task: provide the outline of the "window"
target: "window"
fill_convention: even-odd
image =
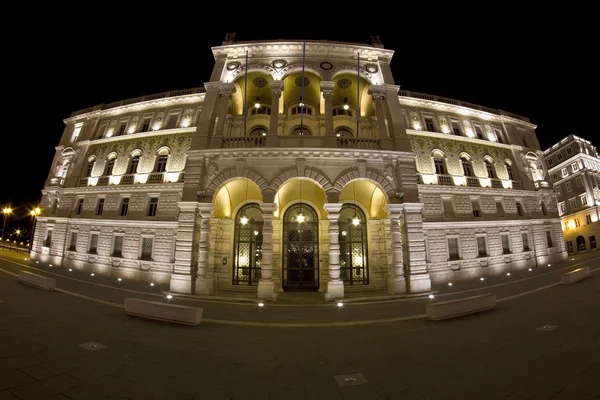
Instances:
[[[473,174],[470,161],[464,157],[461,157],[461,161],[464,173],[464,175],[469,177],[473,177]]]
[[[298,127],[294,129],[291,134],[292,135],[297,136],[295,135],[304,136],[310,136],[311,134],[310,130],[309,130],[305,127]]]
[[[580,194],[580,199],[582,206],[584,206],[588,205],[588,201],[587,194],[582,194],[581,196]]]
[[[425,120],[426,130],[430,132],[436,132],[434,124],[433,119],[429,117],[426,117]]]
[[[522,236],[523,250],[524,251],[530,251],[528,234],[526,233],[522,233],[521,236]]]
[[[552,236],[550,231],[546,231],[546,236],[548,247],[548,248],[552,248],[553,246]]]
[[[103,138],[107,128],[107,125],[105,124],[100,126],[99,126],[96,132],[95,138],[98,139]]]
[[[150,199],[147,216],[153,217],[156,216],[158,202],[158,198],[156,197],[155,197],[150,198]]]
[[[504,143],[502,132],[500,129],[494,128],[494,129],[496,136],[498,142],[500,143]]]
[[[257,127],[253,129],[252,129],[249,134],[248,136],[254,137],[259,136],[266,136],[267,134],[267,129],[263,127]]]
[[[559,180],[558,175],[555,173],[553,173],[552,177],[554,182],[555,181]]]
[[[501,239],[503,254],[510,254],[510,250],[509,235],[507,234],[501,234]]]
[[[563,157],[561,153],[558,153],[557,156],[558,161],[562,161],[563,159]]]
[[[127,123],[125,122],[121,122],[121,123],[117,131],[116,137],[124,134],[126,129]]]
[[[115,257],[122,257],[123,237],[122,235],[116,235],[118,236],[114,236],[113,247],[113,251],[112,256]]]
[[[559,196],[563,195],[562,194],[562,189],[560,185],[557,185],[555,188],[558,195]]]
[[[151,237],[143,237],[142,239],[141,254],[141,259],[144,260],[152,260],[153,238]]]
[[[524,215],[524,211],[520,202],[516,202],[517,213],[519,217],[523,217]]]
[[[586,217],[586,224],[588,225],[592,223],[591,215],[589,214],[587,214]]]
[[[576,186],[579,188],[583,186],[583,180],[581,176],[577,176],[575,182],[576,182]]]
[[[471,199],[471,202],[473,217],[478,218],[482,216],[479,204],[479,200],[477,199]]]
[[[448,244],[449,260],[458,260],[460,259],[460,255],[458,238],[448,238]]]
[[[579,165],[577,163],[573,163],[571,167],[572,167],[572,170],[574,173],[578,171],[579,169]]]
[[[339,224],[339,235],[338,235],[340,250],[340,279],[347,285],[365,285],[369,283],[368,278],[367,226],[366,218],[362,210],[354,204],[344,204],[340,212],[338,220]],[[352,223],[355,218],[360,219],[358,224]]]
[[[554,159],[550,158],[548,160],[548,165],[551,166],[553,165],[553,160]]]
[[[496,178],[494,171],[493,165],[492,164],[489,160],[485,160],[485,165],[487,173],[489,178]]]
[[[52,245],[52,239],[53,231],[52,229],[48,229],[46,233],[46,237],[43,246],[46,247],[51,247]]]
[[[443,198],[443,207],[444,217],[449,218],[453,218],[454,216],[454,210],[452,200],[451,198]]]
[[[561,171],[561,172],[563,178],[568,176],[569,175],[567,169],[565,168],[564,167]]]
[[[435,156],[434,159],[434,165],[436,173],[436,174],[440,175],[444,175],[446,174],[444,162],[443,158],[442,158],[439,156]]]
[[[336,137],[352,137],[354,136],[353,133],[349,130],[345,128],[340,128],[342,129],[338,129],[335,133],[336,133]]]
[[[99,198],[97,203],[96,210],[96,215],[100,216],[101,215],[103,214],[103,210],[104,204],[105,199],[103,198]]]
[[[487,257],[487,253],[486,238],[483,236],[478,236],[477,239],[478,257]]]
[[[566,204],[565,202],[561,202],[560,204],[559,202],[559,210],[561,215],[565,214],[566,212]]]
[[[570,198],[569,201],[569,206],[571,211],[572,211],[577,209],[576,199],[574,198]]]
[[[157,158],[156,166],[155,168],[155,172],[165,172],[168,158],[168,155],[159,155]]]
[[[476,134],[476,137],[479,139],[484,139],[481,127],[477,126],[474,126]]]
[[[590,249],[594,249],[596,248],[596,244],[595,235],[591,235],[593,236],[589,236],[590,248]]]
[[[566,149],[567,154],[570,155],[572,154],[572,150],[570,147]]]
[[[178,121],[179,114],[169,114],[165,128],[166,129],[172,129],[176,128],[177,124],[177,119]]]
[[[580,222],[578,218],[576,218],[574,219],[575,225],[575,227],[578,228],[581,226]]]
[[[128,212],[129,200],[131,200],[127,197],[126,197],[122,199],[120,210],[120,216],[127,216]]]
[[[127,174],[134,174],[137,172],[137,168],[139,163],[140,157],[141,156],[137,155],[132,158],[131,157],[130,163],[128,167]]]
[[[507,163],[508,164],[505,164],[507,170],[508,178],[511,180],[515,180],[513,174],[511,165]]]
[[[149,129],[151,121],[151,117],[145,117],[142,122],[140,128],[140,132],[147,132]]]
[[[498,217],[504,217],[505,215],[504,208],[501,200],[496,200],[496,204],[497,212]]]
[[[71,232],[69,244],[69,251],[76,251],[76,247],[77,243],[78,233],[76,232]]]
[[[92,254],[97,254],[98,240],[98,233],[92,233],[90,239],[89,253]]]
[[[451,122],[452,130],[454,135],[461,136],[461,131],[459,123],[457,121],[453,121]]]
[[[104,175],[107,176],[112,175],[115,162],[116,158],[112,158],[108,160],[106,170]]]
[[[92,172],[95,162],[95,160],[91,161],[89,161],[88,165],[87,165],[85,177],[91,177]]]
[[[75,214],[77,215],[81,215],[83,207],[84,201],[84,199],[83,198],[79,198],[76,207]]]
[[[292,115],[299,114],[309,115],[313,115],[313,111],[312,108],[308,107],[304,107],[296,106],[291,109],[291,113]],[[351,113],[347,113],[346,111],[350,111],[348,110],[343,110],[343,108],[337,108],[333,110],[333,115],[351,115]]]
[[[567,191],[567,192],[571,192],[572,191],[572,187],[571,182],[566,182],[565,186]]]
[[[568,253],[573,253],[573,245],[572,241],[567,241],[567,247]]]

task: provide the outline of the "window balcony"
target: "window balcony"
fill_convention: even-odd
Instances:
[[[481,185],[479,179],[475,177],[467,177],[467,186],[472,187],[481,187]]]
[[[343,137],[337,137],[337,147],[340,148],[363,149],[374,150],[380,150],[380,140],[375,138],[365,138]]]
[[[501,180],[496,178],[491,178],[492,188],[496,188],[499,189],[505,188],[504,187]]]
[[[250,148],[265,147],[266,143],[266,138],[263,136],[243,136],[241,137],[229,137],[223,138],[222,148]]]
[[[438,174],[437,177],[437,183],[440,185],[454,186],[454,181],[451,175],[444,175]]]

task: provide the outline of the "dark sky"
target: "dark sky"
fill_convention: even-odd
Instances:
[[[498,6],[485,10],[460,10],[454,14],[431,7],[420,10],[401,9],[399,16],[391,20],[369,10],[340,10],[330,16],[326,13],[300,13],[295,17],[285,17],[260,6],[262,18],[250,11],[252,21],[242,25],[229,20],[226,9],[217,13],[188,11],[183,6],[172,12],[154,10],[148,14],[106,11],[93,17],[81,10],[59,12],[59,17],[48,19],[45,14],[56,9],[40,10],[23,20],[22,25],[6,37],[4,75],[10,107],[4,107],[9,128],[3,132],[4,173],[0,196],[0,206],[10,203],[19,210],[11,223],[28,225],[27,210],[38,201],[57,145],[64,128],[63,120],[74,110],[153,93],[202,86],[207,79],[214,63],[210,47],[220,45],[226,32],[237,32],[237,40],[318,39],[369,43],[370,34],[378,34],[386,48],[395,50],[392,66],[396,82],[403,89],[444,96],[513,112],[529,117],[535,125],[542,148],[549,146],[568,134],[573,133],[594,141],[597,130],[591,103],[595,103],[598,67],[594,59],[598,50],[596,23],[586,9],[570,10],[566,4],[559,9],[513,10]],[[301,24],[293,19],[302,16]]]

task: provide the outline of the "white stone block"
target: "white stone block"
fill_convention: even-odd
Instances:
[[[27,271],[21,270],[19,273],[19,280],[22,282],[41,289],[48,291],[54,291],[56,283],[55,279],[49,278],[44,276],[31,273]]]
[[[561,275],[561,280],[562,284],[572,284],[584,279],[588,278],[590,276],[590,272],[589,267],[582,267],[584,268],[579,268]]]
[[[141,317],[163,321],[191,325],[199,325],[201,321],[203,309],[198,307],[191,307],[158,302],[149,301],[135,298],[126,298],[124,303],[126,313]]]
[[[438,320],[456,317],[487,310],[494,308],[496,299],[495,293],[485,293],[487,294],[478,295],[454,300],[444,301],[435,301],[431,302],[426,305],[426,312],[429,319],[434,320]]]

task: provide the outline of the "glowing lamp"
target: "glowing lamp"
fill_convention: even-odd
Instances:
[[[358,226],[360,224],[360,220],[358,216],[358,215],[355,214],[355,215],[352,220],[352,224],[355,226]]]
[[[240,219],[240,223],[244,226],[248,223],[248,219],[246,215],[243,215]]]
[[[297,216],[297,222],[300,223],[304,222],[305,221],[305,217],[302,213],[301,211]]]

